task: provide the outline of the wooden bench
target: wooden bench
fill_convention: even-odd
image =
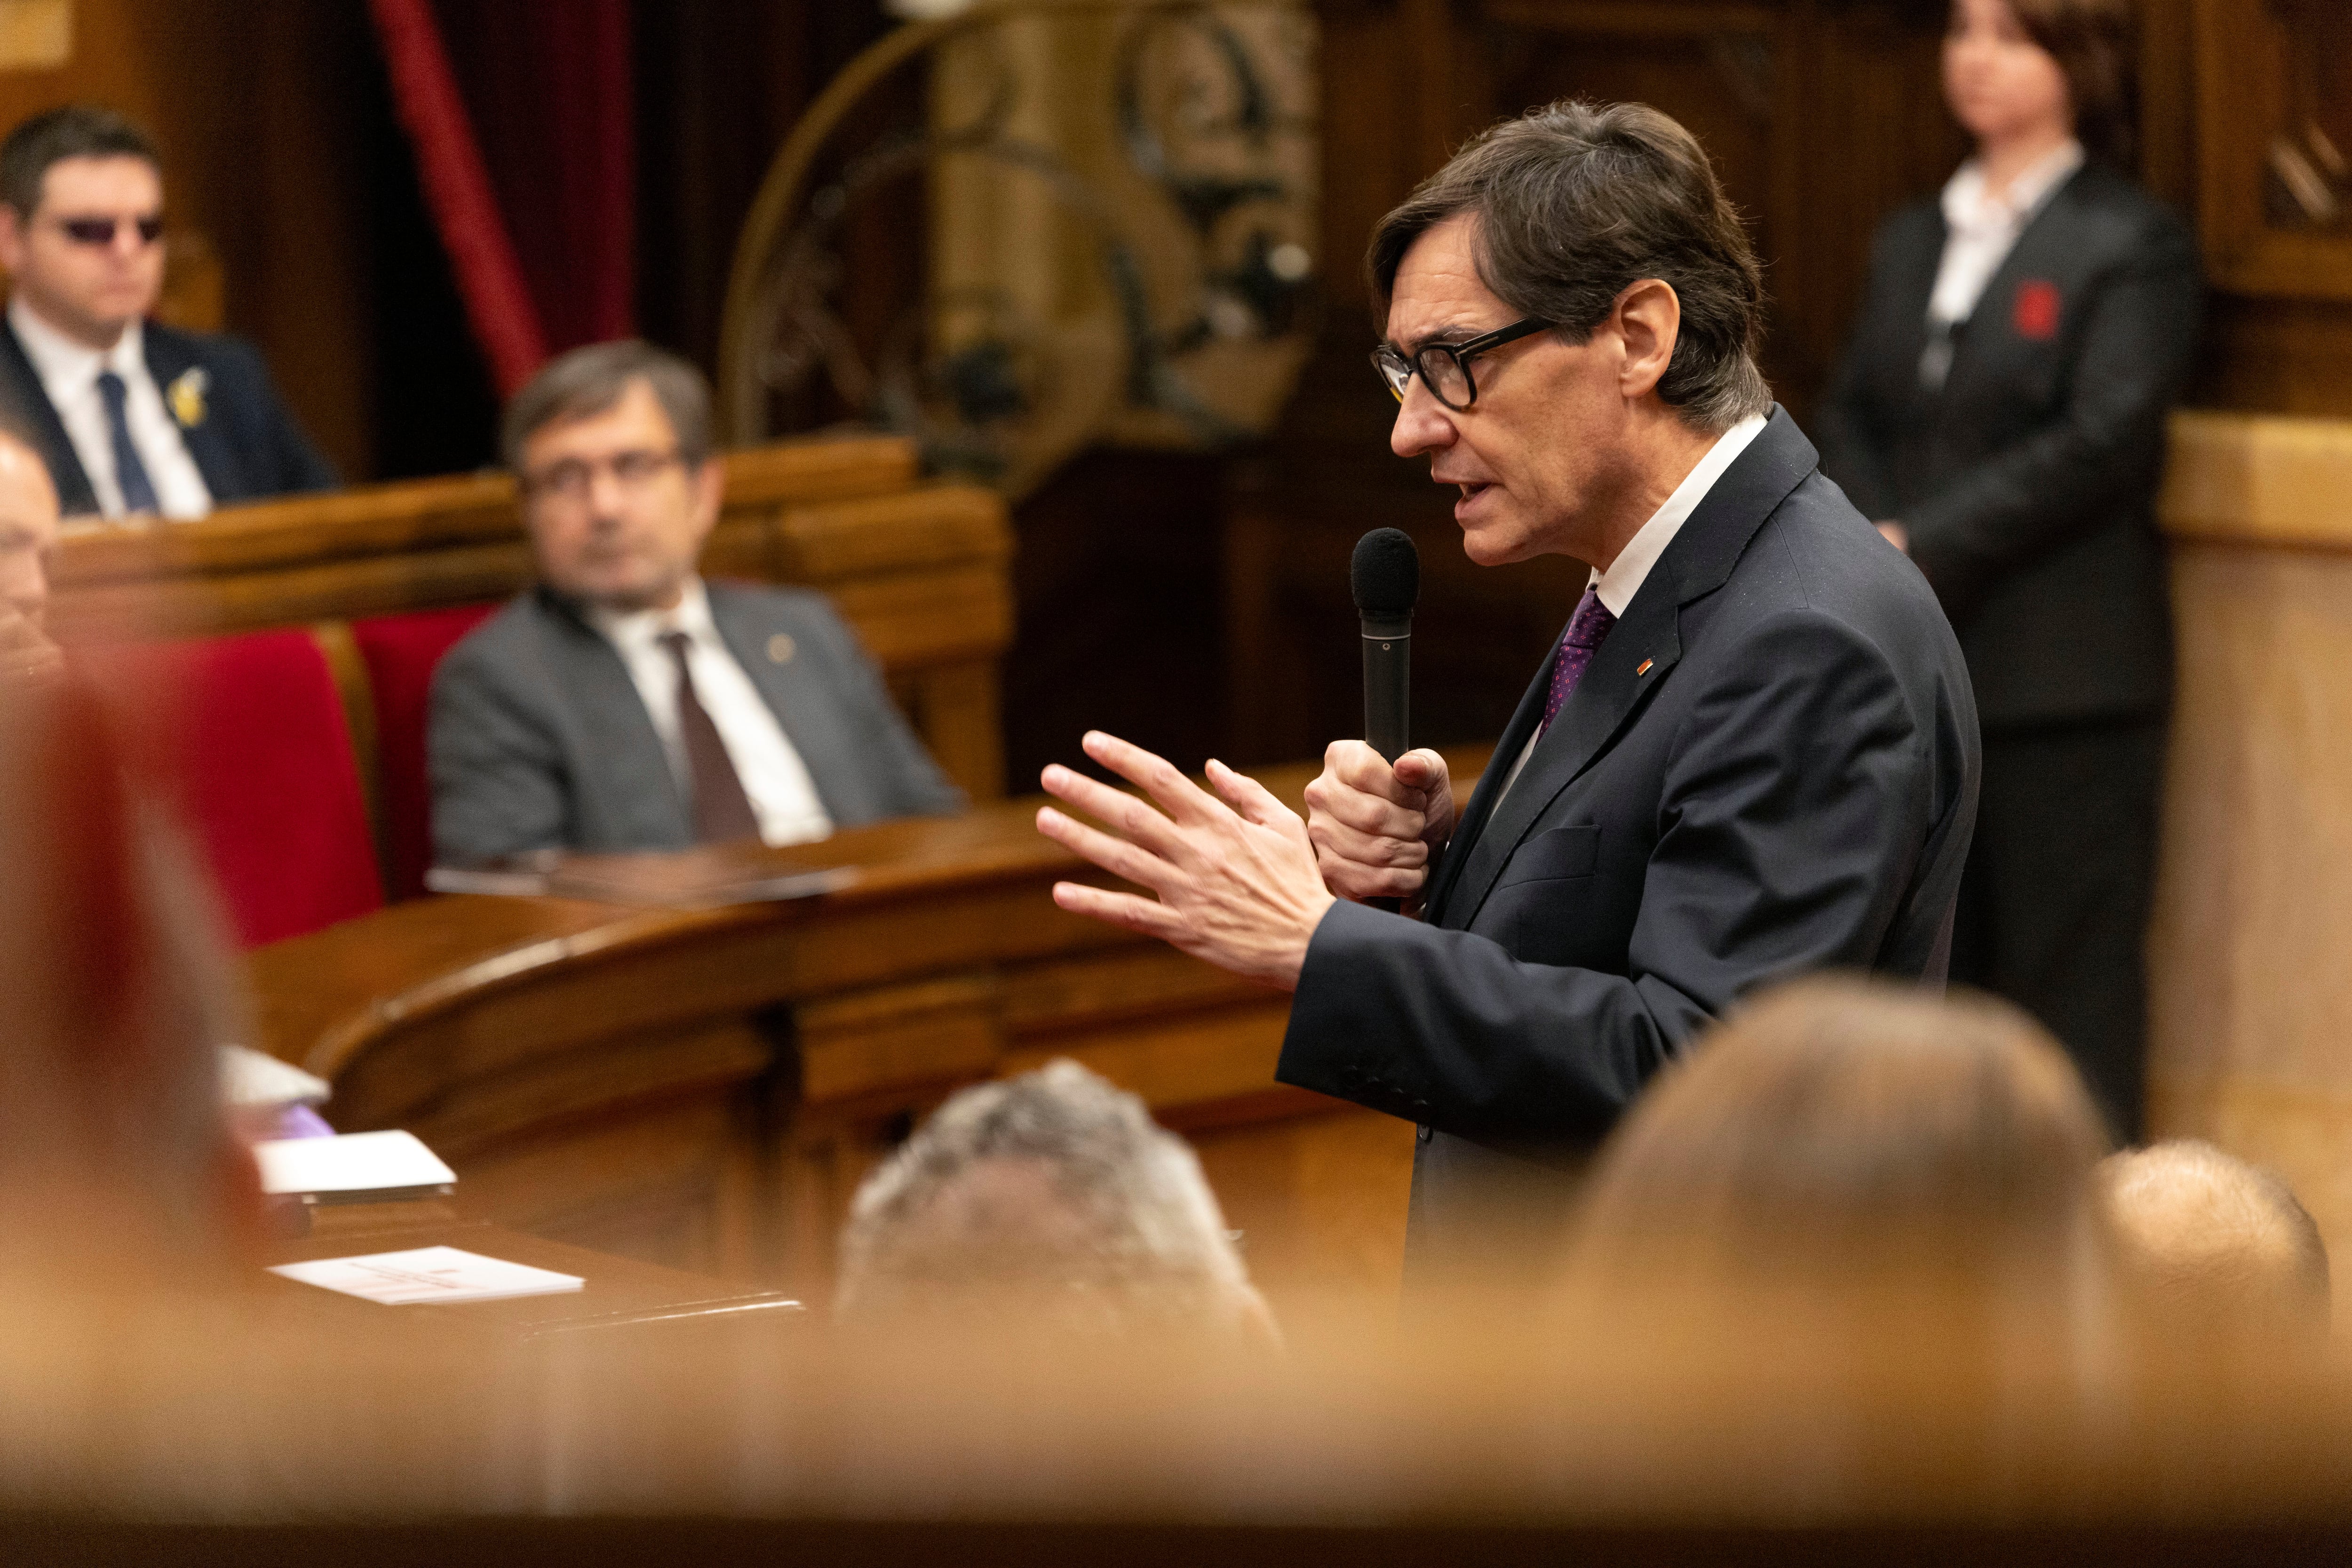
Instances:
[[[853,437],[780,444],[726,454],[727,500],[702,563],[706,574],[803,584],[825,590],[861,636],[942,767],[977,800],[1003,793],[996,667],[1012,637],[1011,537],[1002,501],[984,489],[922,482],[910,443],[892,437]],[[74,532],[61,541],[53,570],[52,626],[66,641],[195,637],[310,624],[344,677],[355,740],[363,750],[373,729],[344,625],[362,616],[499,601],[522,589],[534,576],[510,475],[489,473],[305,496],[225,510],[198,523]]]

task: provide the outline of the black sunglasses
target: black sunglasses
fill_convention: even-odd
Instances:
[[[1528,317],[1496,331],[1458,343],[1426,343],[1410,358],[1385,342],[1371,353],[1372,363],[1395,398],[1401,403],[1411,377],[1417,373],[1440,403],[1458,412],[1468,409],[1478,395],[1468,363],[1474,356],[1549,328],[1553,324],[1545,319]]]
[[[106,217],[63,218],[57,221],[58,228],[74,243],[94,247],[108,247],[114,243],[120,226],[127,221],[134,226],[142,245],[153,245],[164,233],[164,221],[159,215],[131,219]]]

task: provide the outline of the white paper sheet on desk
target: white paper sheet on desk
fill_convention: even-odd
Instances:
[[[409,1250],[281,1265],[269,1270],[288,1279],[389,1305],[487,1300],[580,1290],[583,1279],[483,1256],[443,1245]]]
[[[265,1141],[253,1146],[265,1193],[272,1195],[404,1191],[447,1185],[456,1182],[456,1174],[417,1138],[404,1131],[383,1131],[320,1138]]]

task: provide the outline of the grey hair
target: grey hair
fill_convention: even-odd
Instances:
[[[708,381],[693,364],[677,355],[637,340],[622,340],[574,348],[550,362],[509,401],[502,422],[502,456],[509,468],[520,473],[524,446],[535,432],[557,420],[590,416],[608,411],[625,396],[631,383],[645,382],[670,421],[681,460],[689,470],[700,468],[712,455],[711,397]]]
[[[958,1092],[862,1184],[842,1236],[836,1311],[845,1316],[903,1309],[975,1290],[1042,1292],[1059,1317],[1101,1328],[1146,1320],[1217,1329],[1264,1315],[1193,1151],[1153,1122],[1142,1102],[1074,1061],[1060,1058],[1040,1070]]]

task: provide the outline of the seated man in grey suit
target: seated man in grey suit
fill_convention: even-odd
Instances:
[[[511,401],[503,434],[541,580],[452,648],[434,677],[428,731],[434,837],[438,862],[460,867],[533,849],[654,850],[756,837],[772,845],[822,838],[838,826],[956,810],[962,801],[901,718],[857,640],[821,595],[805,590],[703,582],[696,564],[720,508],[724,469],[710,452],[709,387],[687,362],[637,342],[580,348],[555,360]]]

